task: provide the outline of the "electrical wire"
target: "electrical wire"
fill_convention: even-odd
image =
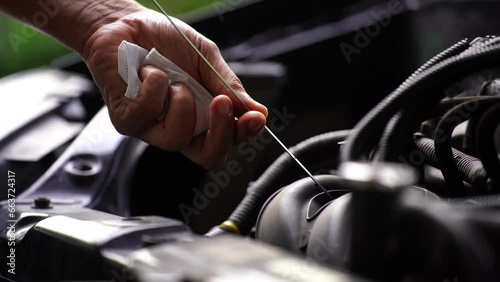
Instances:
[[[500,191],[500,161],[499,159],[495,141],[495,136],[496,130],[500,122],[500,103],[488,109],[481,117],[477,125],[475,137],[476,150],[483,164],[485,169],[493,183],[495,193]]]
[[[487,175],[482,164],[481,160],[466,154],[452,147],[452,151],[454,162],[459,174],[458,178],[476,187],[485,188],[487,184]],[[434,144],[434,140],[422,136],[416,133],[415,138],[415,144],[417,148],[422,154],[426,163],[441,170],[442,168],[437,158]],[[457,192],[450,192],[449,190],[451,187],[447,185],[447,196],[457,194]]]
[[[382,133],[384,128],[389,121],[400,109],[411,105],[415,105],[416,100],[424,100],[429,98],[429,96],[436,93],[434,90],[449,84],[453,82],[455,78],[465,75],[470,72],[497,65],[500,63],[500,47],[496,42],[495,44],[476,46],[471,46],[465,55],[461,54],[447,59],[431,67],[415,77],[407,80],[391,94],[382,101],[371,111],[360,120],[353,130],[341,152],[341,162],[358,160],[375,146]],[[435,106],[431,104],[427,108],[432,108]],[[441,98],[445,93],[440,93]]]
[[[398,147],[406,140],[410,141],[412,136],[413,130],[408,130],[407,134],[396,134],[394,133],[409,127],[404,125],[404,122],[408,116],[412,117],[416,115],[421,108],[414,105],[405,109],[394,115],[390,122],[387,125],[383,135],[379,144],[375,160],[380,161],[395,161],[395,158],[387,155],[393,152],[398,152],[400,151]],[[464,51],[468,47],[468,43],[466,39],[463,39],[435,56],[429,60],[415,71],[410,76],[402,85],[417,78],[421,73],[440,62],[456,55]],[[406,136],[402,138],[398,138],[401,136]],[[397,142],[393,141],[397,138]]]
[[[452,150],[451,139],[454,128],[463,122],[469,119],[473,113],[480,113],[485,111],[492,105],[494,105],[500,102],[499,97],[478,97],[478,98],[459,104],[446,113],[437,125],[434,136],[435,153],[441,170],[446,183],[449,188],[450,194],[452,196],[465,196],[466,194],[465,187],[460,176],[457,165],[457,161],[454,156]]]

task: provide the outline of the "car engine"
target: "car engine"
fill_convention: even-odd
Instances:
[[[494,7],[499,8],[500,2],[461,1],[454,6],[447,1],[348,1],[331,2],[313,1],[306,9],[295,3],[277,1],[223,1],[215,3],[212,12],[194,16],[187,22],[220,45],[222,53],[251,95],[269,108],[268,126],[273,130],[327,191],[323,191],[266,132],[235,146],[223,169],[207,172],[176,152],[163,151],[134,138],[122,135],[114,129],[100,95],[83,61],[70,54],[47,66],[0,78],[0,91],[8,102],[0,104],[0,168],[2,187],[0,214],[1,277],[7,281],[136,281],[140,282],[223,281],[500,281],[500,95],[500,38],[493,35],[498,22]],[[427,29],[444,19],[460,22],[462,29],[436,25],[434,34]],[[286,4],[290,12],[279,19],[275,16]],[[261,21],[248,25],[258,12]],[[480,16],[468,18],[465,12]]]

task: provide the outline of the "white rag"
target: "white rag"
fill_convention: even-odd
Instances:
[[[197,119],[195,130],[193,136],[196,136],[205,132],[208,130],[210,105],[213,97],[202,85],[182,69],[159,53],[155,48],[149,51],[135,44],[125,41],[123,41],[119,47],[118,54],[118,70],[121,77],[128,85],[125,95],[130,99],[134,99],[139,95],[139,91],[142,85],[138,73],[141,67],[148,65],[153,66],[165,72],[168,76],[171,84],[177,82],[181,82],[191,89],[194,95],[195,99]]]

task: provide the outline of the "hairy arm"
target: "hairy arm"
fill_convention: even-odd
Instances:
[[[53,37],[70,48],[81,54],[86,43],[91,35],[101,27],[127,15],[143,9],[143,7],[136,2],[131,0],[115,0],[111,1],[103,0],[21,0],[19,1],[0,1],[0,9],[14,18],[43,32]]]

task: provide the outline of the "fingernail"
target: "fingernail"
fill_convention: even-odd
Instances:
[[[232,110],[231,105],[229,102],[221,102],[223,103],[219,103],[217,109],[219,113],[220,114],[224,116],[230,116],[232,114]]]
[[[251,120],[249,123],[249,127],[250,131],[254,134],[257,134],[263,129],[264,125],[261,120]]]

